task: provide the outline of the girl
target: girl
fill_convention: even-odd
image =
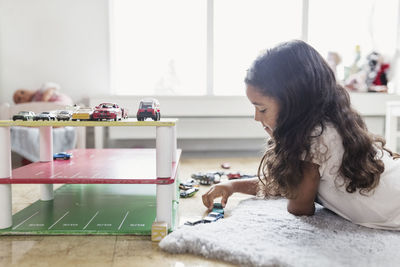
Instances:
[[[245,80],[247,97],[255,108],[255,120],[261,123],[264,129],[271,137],[268,141],[266,151],[261,161],[258,171],[259,178],[231,181],[213,186],[203,197],[203,203],[208,209],[212,209],[213,200],[218,197],[222,197],[221,204],[225,206],[229,197],[235,192],[245,193],[254,195],[262,193],[265,197],[280,195],[288,198],[287,211],[295,215],[313,215],[315,210],[315,201],[354,223],[374,228],[400,230],[400,160],[395,159],[399,157],[384,147],[385,142],[382,138],[369,133],[362,118],[351,106],[348,93],[336,81],[333,71],[317,51],[303,41],[293,41],[281,44],[258,57],[247,72]]]

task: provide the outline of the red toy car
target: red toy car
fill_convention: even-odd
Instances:
[[[149,98],[147,99],[143,99],[140,101],[139,108],[137,114],[137,120],[139,121],[143,121],[147,118],[151,118],[155,121],[159,121],[161,117],[160,108],[160,106],[159,101],[153,98]]]
[[[228,173],[227,176],[229,180],[235,179],[248,178],[252,178],[257,176],[258,175],[248,174],[244,174],[240,172],[235,172],[237,173]]]
[[[118,106],[117,104],[113,103],[102,103],[95,107],[95,108],[92,114],[92,120],[104,120],[102,119],[109,120],[113,120],[115,121],[120,120],[123,118],[127,118],[127,114],[126,110]]]

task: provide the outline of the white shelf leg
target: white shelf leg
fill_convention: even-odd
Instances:
[[[86,147],[86,127],[76,127],[77,136],[78,136],[77,140],[77,144],[76,147],[80,149],[85,149]]]
[[[43,162],[48,162],[53,160],[53,143],[52,126],[41,126],[43,127],[39,127],[40,131],[40,161]],[[41,194],[40,199],[44,201],[52,200],[54,199],[53,188],[53,184],[41,184],[40,187]]]
[[[156,199],[157,203],[156,212],[156,221],[159,222],[166,222],[168,225],[169,230],[172,226],[172,211],[174,187],[176,185],[172,184],[160,185],[158,184],[156,187]]]
[[[104,148],[104,133],[105,127],[94,127],[94,144],[96,149],[100,149]]]
[[[173,148],[175,136],[174,133],[174,127],[168,126],[156,126],[156,172],[157,178],[164,178],[169,179],[172,175]],[[156,222],[165,222],[168,224],[168,228],[172,228],[172,211],[175,188],[174,190],[174,184],[167,184],[165,185],[156,185],[156,192],[157,196],[156,199],[157,203],[156,212]]]
[[[0,178],[7,178],[11,177],[11,158],[10,127],[0,127],[0,173]],[[0,184],[0,229],[8,228],[12,226],[12,197],[11,184]]]
[[[172,130],[172,160],[175,164],[176,163],[177,157],[177,137],[176,124],[175,126],[171,126]]]

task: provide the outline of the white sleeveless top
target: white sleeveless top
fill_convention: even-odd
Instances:
[[[353,223],[373,228],[393,230],[400,230],[400,159],[395,160],[385,151],[382,153],[378,151],[378,156],[383,161],[385,168],[384,172],[381,174],[378,186],[365,195],[361,195],[358,190],[353,193],[346,192],[345,185],[342,185],[344,180],[338,171],[342,161],[344,150],[341,137],[333,125],[328,123],[322,134],[314,139],[311,144],[311,156],[307,160],[319,165],[319,172],[321,177],[318,192],[318,199],[322,205]],[[313,131],[317,134],[321,132],[320,128]]]

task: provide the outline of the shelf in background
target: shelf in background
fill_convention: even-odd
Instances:
[[[0,127],[17,126],[35,127],[48,126],[58,127],[71,126],[80,127],[85,126],[89,126],[93,127],[100,126],[106,127],[107,126],[175,126],[178,120],[179,119],[171,118],[162,119],[159,121],[154,121],[150,120],[144,121],[138,121],[132,118],[124,119],[120,121],[24,121],[0,120]]]
[[[11,178],[0,179],[0,184],[170,184],[174,182],[181,153],[181,149],[177,151],[177,157],[176,162],[172,166],[172,178],[156,178],[156,149],[75,149],[67,152],[72,154],[71,160],[56,160],[49,162],[36,162],[16,169],[12,171]]]

